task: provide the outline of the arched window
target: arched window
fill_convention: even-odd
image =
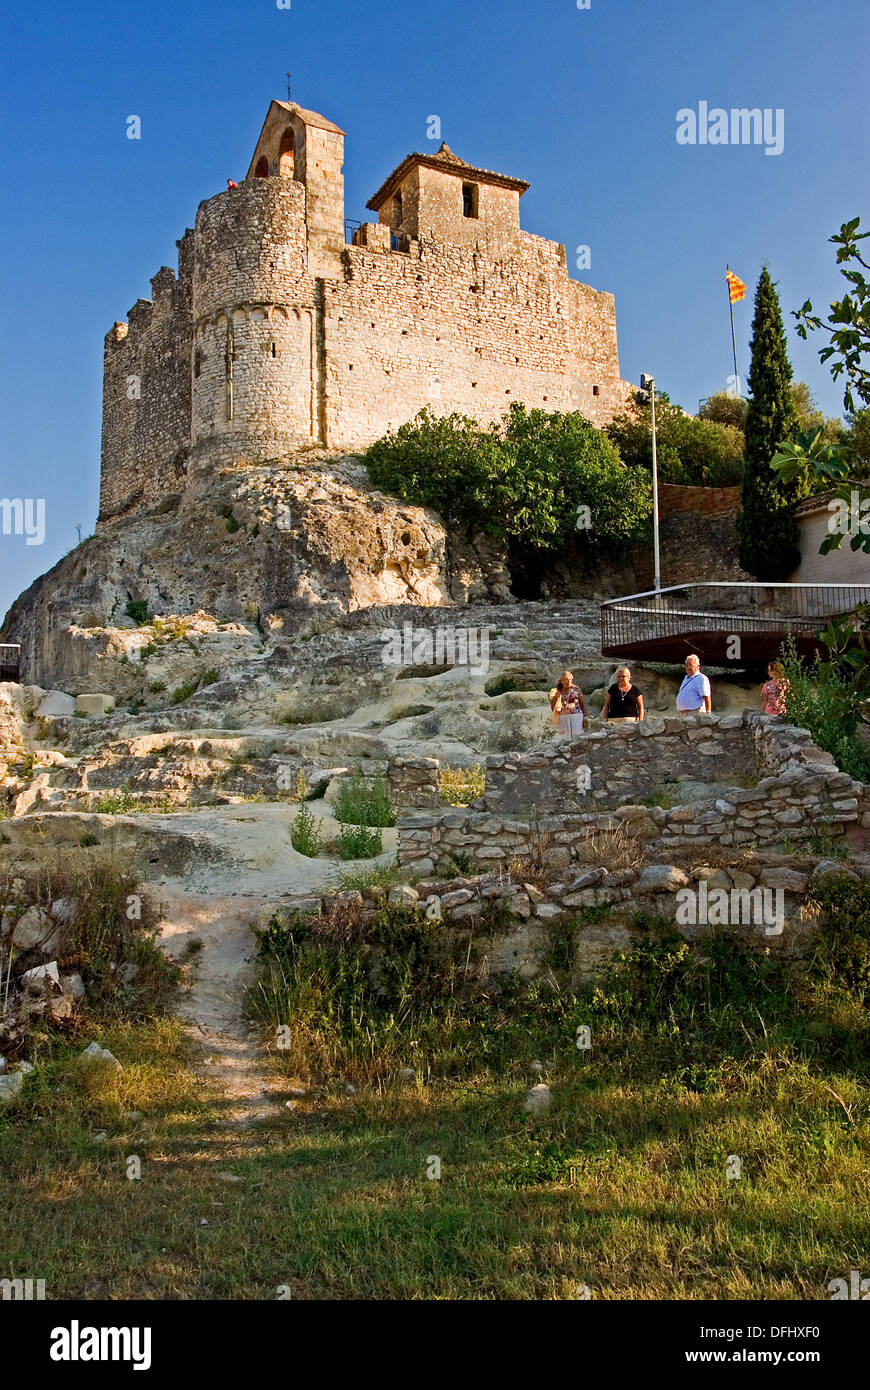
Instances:
[[[264,178],[268,177],[268,159],[264,154],[258,161],[255,168],[255,177],[260,178]]]
[[[282,135],[279,151],[279,170],[280,176],[293,179],[295,175],[295,138],[293,129],[288,127]]]

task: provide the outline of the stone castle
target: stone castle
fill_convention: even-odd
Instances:
[[[437,154],[409,154],[367,203],[377,218],[347,232],[343,185],[344,132],[331,121],[294,103],[272,101],[244,182],[204,201],[178,245],[178,274],[163,266],[151,281],[152,300],[137,300],[124,323],[116,323],[105,340],[100,524],[141,512],[183,489],[189,471],[276,460],[307,443],[347,452],[362,448],[428,406],[436,415],[458,411],[485,423],[500,419],[513,400],[550,410],[578,410],[594,423],[605,424],[623,405],[632,388],[620,378],[613,297],[569,278],[565,247],[520,229],[519,202],[527,182],[471,166],[442,145]]]

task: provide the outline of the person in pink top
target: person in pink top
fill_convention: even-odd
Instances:
[[[768,680],[762,685],[762,710],[765,714],[782,717],[786,712],[786,699],[790,684],[786,677],[784,667],[780,661],[771,661],[768,666]]]

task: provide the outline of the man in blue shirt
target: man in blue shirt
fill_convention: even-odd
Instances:
[[[711,688],[709,679],[700,672],[700,661],[697,655],[691,655],[686,658],[685,664],[686,674],[676,698],[677,709],[682,718],[690,713],[711,712]]]

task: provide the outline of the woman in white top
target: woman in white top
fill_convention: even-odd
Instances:
[[[709,679],[700,671],[700,661],[697,655],[689,655],[685,662],[686,676],[682,683],[676,699],[677,710],[682,718],[691,713],[711,712],[711,688]]]

